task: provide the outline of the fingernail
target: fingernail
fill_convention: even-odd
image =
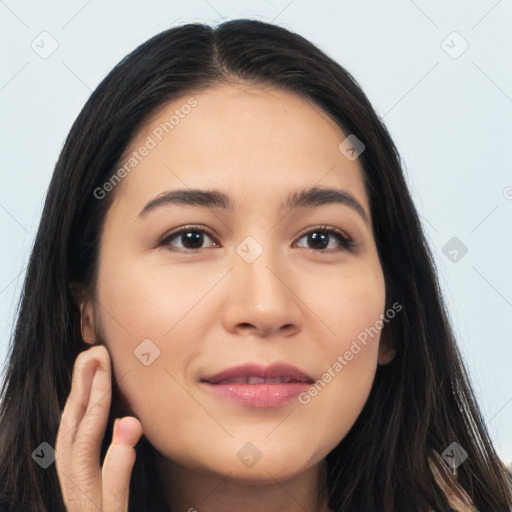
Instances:
[[[123,425],[119,425],[119,423],[121,419],[117,418],[114,423],[114,435],[113,444],[123,444],[123,445],[127,444],[128,440],[127,438],[128,434],[124,428],[123,430]]]
[[[113,444],[119,444],[118,441],[118,434],[116,431],[116,425],[117,425],[119,421],[119,417],[114,420],[113,429]]]

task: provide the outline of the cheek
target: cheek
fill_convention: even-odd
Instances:
[[[363,336],[357,338],[358,330],[351,327],[342,330],[346,332],[352,331],[356,336],[347,335],[325,349],[323,361],[327,361],[321,369],[316,381],[304,392],[298,398],[305,427],[308,431],[314,431],[317,444],[315,451],[319,456],[330,452],[347,434],[354,424],[363,409],[371,390],[375,375],[378,353],[379,333],[365,341]]]
[[[379,342],[383,324],[382,317],[385,313],[385,286],[384,279],[379,267],[363,265],[359,268],[354,266],[353,271],[340,277],[334,276],[317,293],[308,295],[311,300],[308,304],[322,321],[324,334],[316,338],[311,350],[315,350],[323,364],[318,367],[317,381],[298,400],[307,411],[306,418],[314,418],[314,428],[318,429],[319,452],[332,449],[347,433],[355,422],[368,398],[374,379],[378,357]]]
[[[116,264],[105,259],[98,275],[98,298],[104,341],[112,356],[115,377],[121,392],[131,411],[143,421],[145,434],[157,440],[163,431],[158,425],[172,427],[174,432],[186,437],[186,430],[194,419],[204,414],[184,388],[183,376],[192,361],[205,349],[201,342],[215,317],[209,305],[207,294],[223,275],[210,273],[202,277],[189,266],[177,266],[173,269],[168,266],[153,267],[134,261],[124,263],[118,260]]]
[[[106,260],[100,272],[98,292],[100,303],[104,308],[103,314],[106,338],[112,347],[121,344],[124,351],[131,346],[132,350],[143,340],[149,338],[162,348],[170,343],[174,344],[175,334],[186,326],[188,330],[184,336],[189,339],[196,332],[188,332],[195,329],[200,330],[202,326],[197,322],[190,322],[189,318],[194,315],[197,307],[204,308],[209,300],[208,293],[226,272],[201,272],[199,268],[193,265],[148,265],[143,258],[134,259],[125,262],[119,261],[115,264]]]
[[[385,282],[380,266],[373,261],[360,260],[342,270],[333,270],[323,275],[320,281],[314,276],[303,278],[299,295],[309,298],[307,304],[313,314],[320,320],[319,324],[323,330],[322,335],[317,337],[317,344],[321,344],[322,353],[329,356],[332,361],[338,354],[348,350],[353,339],[358,338],[363,341],[369,329],[376,324],[384,312],[385,306]],[[378,345],[378,336],[373,335],[376,342],[372,345]]]

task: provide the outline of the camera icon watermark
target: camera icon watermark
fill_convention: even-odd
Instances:
[[[243,464],[249,468],[252,468],[262,457],[262,452],[252,443],[248,441],[237,453],[237,457]]]
[[[468,49],[469,45],[468,41],[457,31],[452,31],[441,43],[441,48],[453,59],[457,59]]]
[[[133,352],[136,357],[146,366],[151,365],[160,355],[160,350],[156,344],[149,339],[145,339],[137,346]]]
[[[37,462],[43,469],[47,469],[57,458],[58,454],[48,442],[42,442],[32,453],[31,455],[35,462]]]
[[[468,252],[468,248],[458,237],[453,237],[442,247],[442,251],[448,259],[454,263],[458,263],[463,256]]]
[[[59,45],[56,39],[49,33],[46,31],[42,31],[31,43],[31,47],[35,53],[37,53],[39,57],[46,60],[58,49]]]
[[[352,134],[342,141],[338,147],[338,149],[348,160],[353,161],[357,159],[365,150],[365,145],[356,135]]]
[[[236,247],[236,251],[238,255],[248,263],[253,263],[263,252],[263,248],[252,236],[248,236]]]
[[[449,465],[453,472],[468,458],[468,454],[457,442],[453,442],[442,452],[441,456],[445,462]]]

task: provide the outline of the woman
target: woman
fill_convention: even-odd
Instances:
[[[207,510],[295,511],[511,510],[512,498],[504,469],[490,441],[450,327],[431,256],[401,170],[399,156],[389,134],[351,75],[305,39],[280,27],[257,21],[233,20],[213,28],[197,23],[166,30],[142,45],[118,64],[93,93],[71,130],[54,172],[28,270],[2,395],[0,461],[2,510],[126,511]]]

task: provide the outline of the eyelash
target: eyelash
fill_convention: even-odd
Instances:
[[[317,249],[312,249],[306,248],[310,251],[318,253],[328,253],[344,251],[353,252],[355,244],[353,240],[340,230],[323,225],[319,225],[311,228],[307,231],[300,234],[298,238],[299,240],[309,234],[316,232],[322,232],[337,236],[341,247],[339,250]],[[194,225],[190,225],[165,235],[158,244],[157,247],[161,247],[165,246],[170,247],[170,241],[180,235],[189,232],[198,232],[205,233],[215,241],[214,235],[208,230],[203,227]],[[206,248],[192,249],[174,249],[170,248],[169,250],[176,252],[189,253],[194,253]]]

